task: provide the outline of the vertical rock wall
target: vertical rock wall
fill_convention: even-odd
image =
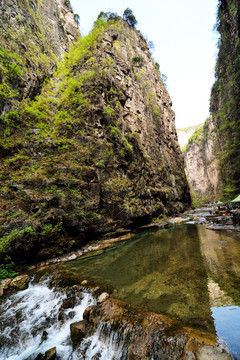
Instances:
[[[189,140],[186,149],[184,153],[184,158],[187,177],[188,178],[191,189],[202,197],[206,197],[210,199],[216,197],[219,193],[220,181],[219,176],[218,163],[216,155],[216,150],[215,146],[216,142],[216,135],[212,118],[210,117],[204,124],[201,128],[197,130]]]

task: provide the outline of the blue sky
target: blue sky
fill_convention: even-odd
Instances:
[[[213,27],[216,21],[217,4],[217,0],[144,0],[103,0],[99,1],[95,0],[70,0],[75,13],[80,14],[80,30],[82,35],[86,35],[91,30],[93,23],[101,11],[111,11],[122,15],[124,10],[128,7],[132,10],[138,22],[137,29],[139,29],[149,41],[153,41],[155,48],[153,52],[153,57],[160,65],[160,71],[167,76],[167,85],[169,93],[173,103],[173,109],[176,115],[176,126],[179,128],[198,124],[205,121],[209,113],[209,105],[210,91],[214,81],[214,69],[217,53],[216,42],[217,44],[217,34],[213,32]]]

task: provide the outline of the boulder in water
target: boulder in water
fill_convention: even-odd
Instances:
[[[91,305],[93,306],[88,306],[85,310],[83,314],[83,319],[87,321],[88,323],[92,324],[93,322],[94,312],[97,308],[97,306],[95,305]]]
[[[22,276],[18,276],[11,281],[10,286],[17,289],[22,290],[26,286],[28,278],[28,275],[20,275]]]
[[[54,347],[50,349],[45,352],[45,355],[44,360],[54,360],[56,357],[56,347]]]
[[[2,286],[0,286],[0,297],[3,296],[4,290]]]
[[[109,294],[105,292],[104,292],[98,297],[97,302],[99,304],[105,301],[109,298]]]
[[[70,324],[71,338],[72,342],[75,343],[80,343],[82,340],[86,335],[88,331],[88,322],[85,320],[84,320]]]
[[[65,309],[74,308],[74,306],[76,302],[76,297],[74,296],[67,298],[63,300],[63,302],[61,306],[61,309]]]

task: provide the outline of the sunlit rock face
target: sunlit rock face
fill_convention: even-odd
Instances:
[[[195,131],[196,130],[200,128],[203,124],[202,123],[194,126],[189,126],[185,128],[181,128],[177,129],[177,132],[179,144],[181,148],[185,146],[188,142],[189,138],[192,136]]]
[[[204,124],[202,128],[198,129],[189,140],[186,149],[184,153],[184,159],[186,172],[189,182],[191,189],[202,197],[216,196],[219,192],[220,182],[219,178],[218,161],[217,161],[215,145],[216,141],[216,136],[211,116]]]

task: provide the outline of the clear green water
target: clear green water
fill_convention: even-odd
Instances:
[[[215,333],[228,343],[235,356],[240,359],[240,346],[234,340],[234,348],[232,348],[230,338],[240,338],[240,325],[234,323],[233,310],[239,313],[240,291],[240,236],[234,235],[229,236],[225,234],[205,229],[202,225],[186,224],[171,229],[145,232],[137,235],[132,239],[118,244],[101,252],[92,253],[85,257],[60,266],[70,276],[92,279],[99,283],[109,285],[114,289],[113,296],[146,310],[162,313],[176,319],[189,326]],[[228,326],[225,331],[222,323],[223,313],[220,309],[224,309],[224,319],[229,318]],[[227,316],[227,308],[231,308],[234,305],[231,315]],[[234,330],[231,335],[229,328]]]

